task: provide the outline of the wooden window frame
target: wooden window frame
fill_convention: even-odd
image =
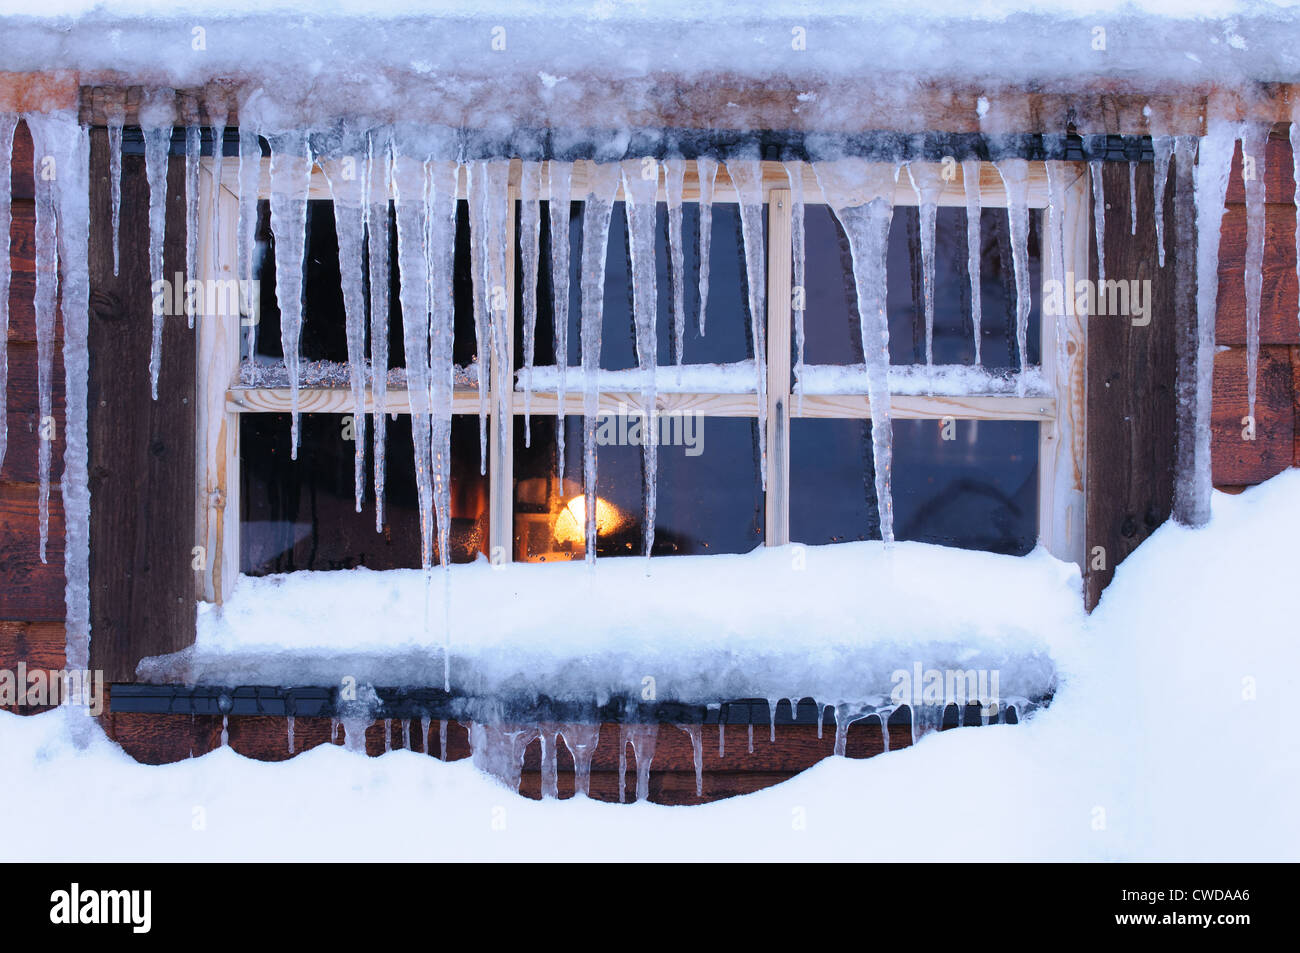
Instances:
[[[1048,388],[1047,396],[982,395],[945,396],[892,395],[893,418],[1031,421],[1039,423],[1039,544],[1060,559],[1083,563],[1086,316],[1060,318],[1065,337],[1066,365],[1057,365],[1057,321],[1041,319],[1041,371]],[[196,542],[206,556],[197,572],[199,598],[220,604],[231,594],[240,567],[239,417],[246,413],[290,411],[290,388],[240,384],[240,316],[212,315],[198,320]],[[789,540],[789,431],[791,418],[870,419],[870,404],[866,394],[806,395],[796,401],[791,390],[791,195],[785,166],[777,162],[763,162],[763,194],[768,213],[767,276],[767,478],[765,544],[785,545]],[[489,538],[493,561],[511,561],[513,549],[513,418],[523,411],[522,393],[514,389],[515,255],[507,254],[508,366],[491,361],[489,413],[498,415],[497,389],[506,385],[506,416],[499,440],[491,440],[489,463]],[[210,160],[202,161],[200,179],[199,279],[228,281],[237,277],[238,162],[224,162],[222,183],[214,183]],[[1077,276],[1089,276],[1089,194],[1086,164],[1057,162],[1053,166],[1064,184],[1063,247],[1054,228],[1043,229],[1043,280],[1057,276],[1057,263]],[[758,419],[756,393],[658,393],[656,411]],[[298,402],[300,413],[352,413],[354,406],[350,388],[301,387]],[[982,163],[980,187],[983,208],[1006,208],[1006,193],[995,166]],[[1030,163],[1029,208],[1046,208],[1048,193],[1045,163]],[[640,392],[608,391],[599,395],[602,412],[640,410]],[[532,416],[556,415],[559,406],[556,392],[534,391],[531,400]],[[452,414],[478,415],[478,389],[456,389]],[[511,161],[508,232],[514,234],[521,162]],[[939,196],[941,206],[965,206],[964,186],[959,174]],[[715,187],[715,204],[739,200],[723,165]],[[806,204],[822,203],[821,190],[810,165],[803,165]],[[895,207],[918,204],[906,173],[900,175],[895,194]],[[308,199],[333,199],[319,165],[313,172]],[[387,413],[410,412],[405,389],[389,389]],[[683,201],[698,201],[698,185],[693,162],[688,165]],[[585,164],[573,164],[573,196],[584,195]],[[582,414],[582,393],[567,392],[565,413]],[[259,199],[270,196],[269,159],[263,158]],[[219,221],[215,233],[210,218],[213,190],[218,192]],[[467,198],[467,180],[462,174],[459,198]],[[368,388],[365,409],[373,412]],[[661,182],[659,201],[667,200]]]

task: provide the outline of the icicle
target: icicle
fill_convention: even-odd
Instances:
[[[980,160],[969,159],[962,162],[966,215],[967,237],[967,256],[971,302],[971,312],[974,340],[974,363],[977,367],[982,365],[981,350],[982,299],[981,290],[981,221]]]
[[[1241,139],[1247,222],[1244,276],[1247,352],[1247,391],[1248,415],[1253,423],[1255,418],[1259,348],[1260,344],[1260,309],[1262,293],[1262,273],[1266,227],[1265,216],[1266,191],[1265,168],[1266,146],[1271,126],[1269,122],[1245,122],[1241,129]],[[1247,177],[1247,157],[1254,160],[1253,174]]]
[[[834,747],[834,755],[845,758],[847,743],[847,732],[851,723],[861,717],[860,712],[853,706],[846,703],[840,703],[835,706],[836,732]]]
[[[922,260],[922,276],[925,324],[926,364],[933,366],[934,295],[935,271],[934,256],[938,201],[945,186],[940,164],[924,162],[909,162],[907,167],[912,184],[918,198],[920,219],[920,233]]]
[[[620,165],[587,162],[587,193],[584,201],[581,282],[581,336],[584,377],[584,471],[586,539],[586,561],[594,567],[597,545],[596,497],[597,475],[596,435],[599,394],[597,378],[599,368],[603,319],[604,285],[609,225],[621,174]]]
[[[389,355],[390,235],[389,200],[389,141],[386,136],[377,141],[375,132],[368,134],[365,192],[369,206],[367,216],[367,253],[369,269],[370,303],[370,340],[372,423],[373,433],[373,475],[377,533],[383,530],[386,477],[387,375]]]
[[[627,221],[632,277],[633,311],[638,368],[641,379],[641,411],[644,509],[643,540],[644,556],[649,557],[653,549],[657,503],[657,474],[658,424],[655,405],[656,395],[657,333],[657,284],[655,250],[659,164],[648,157],[643,160],[627,160],[622,163],[623,175],[624,210]]]
[[[384,719],[384,750],[386,754],[392,750],[391,744],[392,726],[391,719]]]
[[[712,208],[715,182],[719,163],[712,158],[700,157],[697,161],[697,168],[699,195],[699,303],[698,326],[701,337],[705,335],[709,277],[712,227]]]
[[[1073,289],[1067,287],[1068,277],[1065,259],[1064,224],[1066,206],[1064,188],[1068,166],[1064,162],[1046,161],[1045,165],[1048,187],[1048,226],[1055,238],[1056,253],[1051,263],[1052,274],[1063,290],[1063,295],[1073,295]],[[1056,357],[1057,368],[1066,368],[1068,355],[1068,317],[1069,307],[1060,307],[1055,318]]]
[[[1091,160],[1089,163],[1094,213],[1094,230],[1097,253],[1098,269],[1098,287],[1102,286],[1105,280],[1105,262],[1104,239],[1106,203],[1105,205],[1103,172],[1105,163],[1101,160]]]
[[[224,748],[228,746],[228,716],[223,714],[222,719],[222,728],[220,738],[220,747]]]
[[[669,274],[673,321],[674,363],[680,367],[683,361],[685,337],[685,291],[683,221],[682,211],[686,160],[675,158],[664,160],[665,193],[668,219],[668,244],[670,259]]]
[[[722,716],[720,712],[720,719],[718,727],[718,746],[719,758],[725,758],[725,723],[721,720]]]
[[[421,727],[422,749],[425,754],[429,754],[429,745],[432,720],[429,715],[425,714],[421,716]]]
[[[341,720],[335,717],[331,719],[331,725],[330,740],[331,744],[336,743]]]
[[[191,122],[185,126],[185,160],[184,165],[186,212],[186,280],[198,280],[198,229],[200,198],[199,175],[202,143],[200,126]],[[194,309],[190,307],[187,296],[186,314],[189,328],[194,327]]]
[[[467,192],[471,239],[471,269],[474,291],[474,305],[473,310],[476,346],[476,363],[479,410],[480,474],[485,476],[488,457],[487,430],[489,403],[491,334],[490,309],[491,288],[486,286],[485,259],[488,228],[486,218],[488,201],[486,179],[487,163],[479,161],[466,165]]]
[[[473,760],[476,767],[499,778],[513,791],[518,791],[521,782],[524,757],[527,746],[539,736],[539,728],[531,726],[495,726],[473,723],[470,727],[470,737]]]
[[[589,797],[591,763],[599,738],[599,725],[585,724],[567,724],[560,727],[559,731],[572,755],[575,768],[575,797]]]
[[[805,349],[805,325],[804,321],[807,292],[806,285],[806,267],[805,202],[803,184],[804,162],[786,162],[785,166],[791,194],[791,231],[794,298],[792,305],[792,315],[795,338],[795,375],[799,385],[799,408],[802,413],[804,394],[802,384]]]
[[[445,762],[447,759],[448,723],[445,719],[440,721],[439,733],[440,749],[440,759]]]
[[[1190,496],[1197,503],[1192,509],[1201,519],[1192,525],[1198,525],[1208,518],[1211,492],[1211,422],[1214,356],[1216,352],[1216,320],[1220,235],[1226,194],[1238,127],[1212,116],[1207,123],[1207,135],[1201,139],[1195,174],[1197,271],[1197,331],[1198,335],[1195,443],[1193,472],[1189,476],[1195,484]],[[1181,166],[1185,158],[1180,152],[1177,158]]]
[[[703,791],[702,779],[703,761],[702,726],[695,724],[679,724],[676,726],[690,737],[692,745],[696,784],[696,798],[702,797]]]
[[[354,503],[356,512],[361,513],[365,489],[366,377],[364,258],[366,204],[364,194],[364,177],[365,157],[350,150],[322,163],[333,201],[341,285],[345,314],[345,330],[353,408],[354,459]]]
[[[123,130],[125,122],[125,105],[120,101],[105,107],[110,165],[110,207],[113,254],[113,273],[115,277],[119,275],[120,259],[120,245],[119,240],[120,224]],[[7,163],[9,148],[5,139],[5,160]]]
[[[1136,179],[1137,161],[1129,161],[1128,165],[1129,177],[1129,195],[1131,226],[1131,235],[1135,236],[1137,229],[1137,200]]]
[[[1293,171],[1295,186],[1293,202],[1297,217],[1295,237],[1296,255],[1296,271],[1298,283],[1300,285],[1300,101],[1293,103],[1293,117],[1290,126],[1289,139],[1293,157]],[[1300,321],[1300,303],[1297,307],[1297,320]]]
[[[221,184],[223,176],[225,130],[228,118],[228,105],[223,97],[205,103],[209,117],[212,140],[212,175],[213,185],[210,196],[210,214],[212,242],[210,267],[214,275],[219,273],[220,244],[217,239],[220,234]]]
[[[766,280],[766,253],[763,232],[764,217],[762,163],[756,159],[729,159],[725,166],[737,191],[742,226],[752,341],[757,375],[756,382],[760,470],[762,486],[766,491],[767,463],[766,431],[767,427]]]
[[[363,755],[367,754],[366,733],[372,721],[368,713],[348,716],[342,719],[344,742],[345,749],[351,752]]]
[[[287,743],[288,753],[292,756],[295,752],[295,717],[291,715],[286,716],[287,736]]]
[[[40,425],[38,444],[38,505],[39,557],[42,563],[46,563],[49,511],[49,482],[53,441],[45,423],[52,419],[53,354],[58,296],[58,239],[57,232],[59,180],[46,178],[38,174],[35,180],[35,263],[36,273],[34,302],[38,373],[38,418]],[[35,156],[49,155],[41,148],[37,148]],[[35,141],[36,146],[43,147],[45,142]],[[39,131],[43,136],[48,134],[43,128]]]
[[[271,226],[275,239],[276,295],[280,316],[280,333],[284,364],[289,377],[291,426],[290,457],[296,461],[299,438],[299,382],[300,342],[303,318],[303,285],[308,196],[313,163],[306,133],[298,131],[268,135],[272,151],[270,171],[272,193],[270,198]]]
[[[1028,252],[1029,217],[1027,192],[1028,188],[1028,162],[1023,159],[1004,159],[995,163],[1007,191],[1009,227],[1016,287],[1016,339],[1020,370],[1017,379],[1017,395],[1024,396],[1028,369],[1027,356],[1027,342],[1028,320],[1031,308],[1031,297]]]
[[[11,151],[17,117],[9,114],[0,114],[0,252],[3,252],[4,261],[0,268],[0,468],[3,467],[7,446],[7,386],[8,364],[7,349],[9,318],[9,295],[11,279],[10,254],[11,230],[11,199],[12,193],[11,170]]]
[[[552,306],[557,376],[557,477],[562,487],[565,462],[565,405],[568,347],[569,285],[570,254],[569,233],[571,203],[571,184],[572,164],[549,160],[548,165],[548,209],[551,245]]]
[[[169,99],[161,98],[142,104],[139,117],[145,144],[146,177],[149,189],[149,255],[151,288],[163,279],[163,250],[166,219],[166,196],[170,145],[174,115],[173,104]],[[161,347],[164,316],[160,308],[153,308],[150,360],[151,397],[156,400],[158,391],[158,379],[161,366]]]
[[[531,373],[534,365],[540,233],[541,162],[524,161],[521,168],[519,238],[521,261],[524,366],[526,374],[524,401],[525,447],[531,447],[531,400],[533,391]]]
[[[406,155],[396,155],[393,164],[393,187],[395,192],[402,321],[421,539],[421,566],[427,572],[433,564],[434,527],[431,443],[431,397],[429,291],[429,261],[426,253],[428,209],[424,160]]]
[[[779,698],[768,699],[769,722],[770,733],[769,742],[774,744],[776,740],[776,718],[777,708],[779,704]]]
[[[1170,159],[1174,150],[1174,137],[1167,135],[1153,136],[1154,166],[1154,212],[1159,266],[1163,269],[1165,262],[1164,221],[1163,211]]]
[[[873,454],[881,536],[887,548],[894,542],[892,490],[892,432],[889,383],[889,332],[886,309],[888,240],[897,167],[854,159],[814,163],[814,170],[827,200],[848,237],[852,257],[872,423]]]
[[[748,747],[748,753],[752,754],[754,750],[754,727],[752,723],[747,725]]]
[[[825,707],[821,704],[816,704],[817,712],[817,738],[820,739],[823,737],[823,730]]]
[[[253,117],[241,115],[239,130],[239,168],[238,173],[239,195],[239,217],[237,243],[237,253],[241,288],[251,288],[254,277],[253,261],[256,247],[256,232],[258,221],[258,201],[262,176],[262,156],[259,132]],[[257,320],[247,322],[247,357],[250,365],[255,371]]]
[[[883,752],[887,753],[890,749],[890,744],[889,719],[893,711],[887,709],[876,712],[879,719],[882,736]]]
[[[636,764],[637,778],[635,800],[639,802],[648,800],[648,785],[650,768],[654,757],[659,726],[656,722],[649,724],[623,724],[620,728],[620,803],[625,801],[624,782],[626,766],[626,745],[631,743]]]
[[[558,799],[558,767],[557,752],[558,730],[555,726],[546,725],[539,728],[540,749],[541,799]]]
[[[444,571],[450,568],[450,532],[451,432],[455,366],[453,350],[455,325],[454,288],[456,217],[458,200],[458,165],[452,161],[436,160],[429,164],[431,196],[428,218],[429,236],[429,290],[431,305],[429,329],[430,381],[432,402],[431,453],[433,508],[436,521],[439,559]],[[444,646],[444,688],[449,690],[449,641]],[[450,638],[450,626],[444,634]]]
[[[403,748],[408,751],[411,750],[411,719],[404,719],[402,725]]]

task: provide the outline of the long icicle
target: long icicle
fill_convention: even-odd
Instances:
[[[217,96],[204,103],[209,117],[212,140],[212,178],[215,186],[211,189],[209,210],[211,234],[213,236],[211,258],[211,270],[214,275],[219,273],[220,242],[216,239],[220,235],[221,184],[223,176],[225,131],[229,115],[229,106],[224,96]]]
[[[10,114],[0,114],[0,250],[3,254],[5,265],[0,268],[0,468],[3,468],[7,447],[7,402],[9,299],[11,276],[10,261],[12,184],[11,179],[11,149],[18,116]]]
[[[376,532],[382,532],[384,523],[386,461],[387,399],[389,344],[390,248],[389,187],[389,141],[386,135],[372,131],[367,135],[366,194],[368,205],[366,230],[370,296],[370,343],[373,461],[373,481],[375,498]]]
[[[491,351],[491,288],[486,272],[487,206],[491,199],[486,193],[486,163],[479,161],[466,165],[468,204],[471,235],[471,268],[474,293],[473,313],[476,343],[476,362],[479,411],[480,459],[480,475],[486,475],[488,456],[487,429],[489,410],[489,395]]]
[[[738,193],[745,261],[752,343],[755,357],[760,469],[762,488],[767,491],[767,430],[766,255],[763,227],[762,163],[757,159],[729,159],[726,164],[727,172]]]
[[[429,284],[431,305],[429,335],[431,412],[432,416],[430,457],[432,472],[433,505],[437,528],[439,561],[445,572],[450,569],[450,509],[452,404],[454,385],[454,332],[455,322],[454,289],[456,219],[458,200],[459,166],[452,160],[435,160],[430,163],[431,197],[429,215]],[[447,683],[448,646],[444,646],[444,688]]]
[[[1164,217],[1163,212],[1165,191],[1167,183],[1170,160],[1174,150],[1174,138],[1169,135],[1153,136],[1154,166],[1154,212],[1159,266],[1163,268],[1165,264]]]
[[[793,286],[792,316],[795,339],[795,377],[799,387],[798,406],[802,413],[804,392],[803,383],[805,350],[806,268],[805,200],[803,179],[804,164],[801,160],[784,163],[791,194],[791,229]]]
[[[1129,192],[1131,235],[1136,237],[1137,231],[1137,199],[1136,176],[1138,162],[1134,161],[1129,161],[1128,165],[1129,179]]]
[[[272,190],[270,202],[272,231],[275,238],[276,296],[281,319],[280,331],[284,365],[288,374],[290,390],[291,438],[290,457],[296,461],[299,441],[299,389],[300,345],[303,316],[303,285],[308,197],[313,162],[307,135],[299,130],[268,135],[272,150],[270,174]]]
[[[925,333],[926,365],[933,365],[935,259],[935,238],[939,197],[945,188],[941,167],[938,163],[920,162],[909,162],[907,168],[919,205]]]
[[[677,157],[663,161],[668,222],[669,276],[673,326],[673,361],[679,368],[683,362],[685,338],[685,289],[683,229],[683,198],[686,161]]]
[[[710,260],[712,229],[712,208],[715,182],[719,164],[715,159],[700,156],[697,160],[697,168],[699,195],[699,252],[698,256],[699,268],[699,297],[698,328],[701,336],[705,335],[709,284]]]
[[[874,473],[881,537],[887,549],[894,543],[892,489],[892,427],[889,380],[889,330],[887,316],[887,261],[888,241],[898,166],[872,164],[858,158],[814,163],[814,170],[824,195],[848,237],[852,259],[872,425]]]
[[[119,275],[120,257],[119,233],[120,229],[123,130],[125,122],[125,104],[121,100],[105,106],[110,166],[110,209],[113,252],[113,273],[115,277]]]
[[[586,562],[594,567],[597,547],[596,489],[597,471],[596,436],[599,404],[598,380],[603,322],[604,291],[608,236],[614,200],[619,186],[621,171],[619,164],[586,162],[587,181],[584,205],[581,281],[581,335],[584,381],[584,469]]]
[[[554,330],[555,358],[557,373],[557,478],[562,492],[565,463],[565,405],[568,347],[568,334],[570,283],[569,279],[570,259],[571,164],[551,160],[547,163],[548,175],[548,207],[551,254],[552,304]]]
[[[258,219],[258,202],[262,177],[262,156],[260,136],[256,122],[252,116],[240,114],[239,137],[238,199],[239,217],[237,239],[238,274],[241,288],[252,288]],[[247,359],[251,369],[256,370],[256,342],[258,322],[255,318],[247,321],[246,338]]]
[[[174,103],[171,98],[160,96],[147,98],[140,108],[139,119],[145,143],[146,176],[149,190],[149,259],[151,288],[158,287],[163,278],[163,251],[166,220],[166,196],[170,146],[174,116]],[[152,399],[157,400],[164,316],[161,309],[155,307],[152,319],[152,331],[149,370]]]
[[[1260,311],[1262,292],[1262,271],[1264,255],[1266,198],[1265,161],[1266,146],[1271,126],[1269,122],[1247,122],[1242,124],[1241,141],[1247,222],[1244,277],[1247,354],[1247,402],[1251,428],[1255,425],[1258,365],[1260,342]],[[1252,159],[1254,164],[1250,176],[1245,175]]]
[[[1103,172],[1105,163],[1101,160],[1090,160],[1089,165],[1093,198],[1094,228],[1098,266],[1098,288],[1105,283],[1105,255],[1104,242],[1106,205],[1105,201]]]
[[[980,187],[980,159],[967,159],[962,162],[962,168],[966,215],[967,258],[970,287],[971,310],[974,344],[974,366],[982,366],[981,348],[982,334],[981,258],[982,254],[981,224],[982,202]]]
[[[650,556],[653,548],[657,507],[657,470],[658,424],[655,410],[657,350],[657,282],[655,252],[659,164],[651,158],[626,160],[622,163],[625,216],[627,220],[632,276],[633,312],[637,357],[642,399],[641,420],[642,431],[644,519],[643,528],[643,550],[646,557]]]
[[[38,503],[39,559],[45,564],[48,533],[51,454],[54,440],[52,409],[53,361],[58,293],[57,223],[61,181],[57,176],[59,156],[54,154],[59,138],[56,130],[43,122],[34,123],[27,117],[34,141],[34,155],[42,157],[36,163],[35,188],[35,293],[34,298],[38,375]],[[41,164],[48,161],[54,161],[55,177],[40,174]]]
[[[1027,374],[1027,342],[1028,320],[1031,308],[1028,251],[1029,214],[1028,209],[1028,162],[1023,159],[1004,159],[995,163],[1007,190],[1009,227],[1016,289],[1016,335],[1019,370],[1017,378],[1017,395],[1024,397]]]
[[[533,390],[532,375],[535,356],[540,235],[540,206],[542,167],[540,162],[525,161],[521,163],[520,196],[519,241],[521,260],[523,349],[524,353],[524,403],[525,447],[531,447],[531,402]]]
[[[1300,286],[1300,98],[1293,103],[1293,112],[1289,135],[1293,158],[1293,172],[1295,185],[1294,198],[1293,202],[1297,217],[1295,235],[1297,281]],[[1300,323],[1300,303],[1297,303],[1297,319]]]
[[[198,252],[199,244],[198,227],[200,207],[200,195],[199,176],[202,145],[202,131],[197,121],[197,104],[192,104],[191,109],[192,114],[185,127],[185,158],[184,162],[185,196],[186,245],[185,276],[187,281],[198,280]],[[194,325],[195,315],[186,295],[186,314],[188,326],[192,329]]]

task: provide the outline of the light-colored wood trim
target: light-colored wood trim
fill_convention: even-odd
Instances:
[[[201,569],[196,570],[198,596],[205,601],[223,603],[233,589],[240,567],[239,430],[239,417],[225,399],[229,388],[239,380],[240,315],[236,314],[197,315],[195,336],[197,353],[196,410],[198,433],[196,444],[196,544],[202,551]],[[219,224],[211,221],[211,201],[214,184],[209,166],[203,164],[200,173],[200,210],[198,244],[199,280],[236,280],[238,205],[234,194],[224,188],[219,191]]]
[[[495,566],[513,561],[513,440],[515,392],[514,388],[515,254],[516,201],[519,195],[518,186],[513,184],[508,189],[506,233],[509,237],[505,256],[506,328],[505,366],[500,366],[494,348],[491,364],[491,408],[489,450],[489,556]],[[512,162],[512,179],[517,180],[519,162]],[[506,404],[505,419],[501,419],[500,402],[503,398]]]
[[[788,189],[772,189],[768,194],[767,323],[767,449],[765,539],[767,546],[780,546],[789,542],[789,429],[791,367],[792,219],[791,194]]]
[[[983,207],[1005,207],[1007,203],[1005,188],[996,167],[991,163],[982,163],[980,171],[981,202]],[[1029,166],[1028,199],[1031,208],[1045,208],[1048,203],[1046,174],[1043,162],[1031,162]],[[954,178],[946,183],[937,200],[940,206],[965,207],[965,195],[961,165],[953,168]],[[773,189],[789,189],[789,181],[785,164],[766,160],[763,165],[763,188],[765,199]],[[805,203],[821,205],[825,201],[820,184],[810,163],[802,163]],[[721,203],[738,202],[738,195],[724,164],[718,169],[713,201]],[[916,193],[907,174],[899,174],[894,200],[898,206],[913,206],[918,204]],[[682,200],[692,202],[699,200],[698,173],[694,162],[687,162]],[[312,173],[309,200],[328,200],[332,198],[328,183],[317,166]],[[586,163],[574,163],[571,188],[575,197],[585,193]],[[237,193],[238,187],[238,161],[225,163],[223,167],[223,186]],[[262,199],[269,198],[269,158],[263,158]],[[541,194],[543,201],[548,197],[548,182],[544,177]],[[661,183],[658,201],[666,202],[666,193]],[[460,199],[467,198],[462,176]],[[623,201],[621,184],[615,200]],[[517,182],[517,171],[512,168],[512,182]],[[518,167],[517,159],[512,165]]]
[[[891,399],[892,416],[902,419],[938,419],[949,415],[958,419],[1052,421],[1058,405],[1054,397],[1018,397],[1007,395],[894,395]],[[718,417],[758,417],[755,394],[678,393],[659,392],[654,403],[658,415],[694,413]],[[866,395],[806,395],[801,403],[793,400],[789,411],[792,417],[823,418],[870,418],[870,403]],[[285,413],[290,409],[289,388],[233,387],[226,392],[226,407],[230,413]],[[302,388],[298,398],[302,413],[350,413],[353,407],[350,389],[342,388]],[[640,414],[643,401],[640,391],[603,391],[599,397],[599,413]],[[555,391],[537,391],[532,396],[533,416],[555,415],[560,407]],[[478,415],[477,391],[461,390],[453,398],[453,414]],[[406,390],[394,389],[387,391],[387,411],[394,416],[411,412]],[[565,414],[581,414],[584,395],[569,390],[565,396]],[[367,396],[367,411],[373,412]]]
[[[1059,413],[1040,427],[1039,454],[1039,512],[1040,544],[1055,556],[1085,566],[1084,537],[1086,454],[1086,316],[1068,315],[1058,319],[1044,314],[1042,321],[1042,372],[1054,392]],[[1091,229],[1088,174],[1085,163],[1054,163],[1054,171],[1064,177],[1062,246],[1054,229],[1045,228],[1047,264],[1042,270],[1043,280],[1065,281],[1062,270],[1079,278],[1088,278]],[[1057,357],[1063,350],[1064,364]]]

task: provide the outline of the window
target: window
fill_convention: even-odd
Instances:
[[[801,287],[795,277],[790,244],[795,215],[786,170],[780,163],[763,163],[766,361],[766,471],[760,451],[757,370],[737,197],[724,166],[718,169],[708,244],[709,275],[704,333],[700,328],[700,214],[695,161],[686,162],[679,261],[668,246],[672,223],[661,178],[656,217],[658,411],[661,415],[655,555],[744,552],[758,545],[877,538],[869,402],[860,377],[843,369],[863,361],[844,229],[826,205],[811,166],[803,165],[805,273]],[[936,220],[933,361],[945,369],[941,387],[907,368],[926,362],[917,198],[905,169],[899,177],[887,251],[896,537],[1022,554],[1039,542],[1064,559],[1082,556],[1083,326],[1072,318],[1043,320],[1037,310],[1040,283],[1061,268],[1087,274],[1087,179],[1076,164],[1054,163],[1065,199],[1059,222],[1048,223],[1046,167],[1030,165],[1030,268],[1034,288],[1026,362],[1039,371],[1024,397],[1008,384],[1020,369],[1014,331],[1015,297],[1003,186],[994,165],[981,164],[981,375],[960,371],[975,367],[961,174],[941,192]],[[270,289],[274,256],[266,256],[260,327],[252,353],[238,319],[215,317],[200,323],[199,537],[211,555],[205,574],[206,598],[222,599],[240,572],[419,565],[419,538],[402,355],[395,250],[391,288],[385,523],[375,532],[371,449],[365,446],[366,507],[359,515],[353,504],[353,444],[346,439],[354,400],[348,386],[336,234],[328,189],[317,169],[310,202],[299,460],[288,461],[290,392],[279,375],[278,315]],[[456,251],[456,389],[454,397],[451,558],[533,561],[583,556],[582,417],[579,274],[583,239],[578,168],[568,219],[569,285],[564,423],[561,431],[552,289],[552,215],[542,175],[531,395],[524,387],[526,268],[517,225],[523,217],[517,160],[511,167],[508,231],[517,239],[506,266],[510,366],[474,354],[470,233],[462,175]],[[641,447],[626,429],[643,401],[639,389],[618,373],[637,367],[626,219],[620,194],[611,216],[606,261],[599,406],[607,440],[598,438],[598,556],[641,553],[643,480]],[[237,275],[237,163],[226,162],[219,192],[219,247],[199,256],[207,278]],[[503,400],[504,441],[487,440],[487,460],[479,456],[477,368],[486,364],[492,414]],[[804,365],[800,367],[794,306],[804,304]],[[685,331],[677,341],[675,303],[680,295]],[[258,239],[273,242],[264,210]]]

